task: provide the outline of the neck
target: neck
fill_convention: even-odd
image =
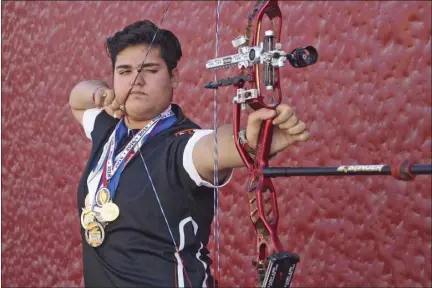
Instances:
[[[134,120],[129,117],[125,117],[125,124],[128,129],[141,129],[145,127],[151,120],[146,120],[138,121]]]

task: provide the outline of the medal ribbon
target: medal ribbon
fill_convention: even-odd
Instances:
[[[105,186],[110,192],[111,199],[113,199],[115,195],[115,191],[117,187],[121,173],[128,163],[139,150],[142,145],[149,139],[158,133],[168,128],[174,124],[176,120],[175,114],[169,108],[154,118],[142,129],[137,133],[121,152],[117,155],[113,161],[115,151],[118,145],[128,131],[123,119],[118,123],[110,137],[97,164],[90,174],[88,178],[89,193],[94,194],[90,196],[92,208],[94,205],[94,197],[99,189]],[[99,185],[97,185],[97,189],[90,189],[90,186],[96,186],[96,185],[89,185],[99,175]]]
[[[126,166],[133,157],[139,150],[144,143],[152,137],[162,131],[168,128],[174,124],[176,120],[174,113],[170,116],[157,120],[145,129],[144,133],[141,133],[144,129],[137,134],[133,138],[122,152],[125,156],[123,158],[121,154],[116,159],[113,172],[110,176],[107,166],[109,165],[104,165],[104,170],[107,170],[102,173],[101,182],[99,189],[103,187],[107,187],[110,192],[111,199],[114,199],[121,173]],[[106,164],[110,163],[107,160]],[[125,154],[123,152],[127,151]]]

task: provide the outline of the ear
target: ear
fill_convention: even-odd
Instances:
[[[179,84],[179,72],[177,68],[175,68],[172,70],[171,81],[171,82],[173,89],[177,88]]]

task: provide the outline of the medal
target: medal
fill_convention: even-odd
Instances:
[[[88,226],[85,231],[85,237],[88,244],[93,247],[97,247],[101,245],[103,243],[105,236],[105,232],[103,226],[99,223],[95,221],[94,221],[90,223],[89,222]]]
[[[98,206],[102,206],[107,203],[110,199],[110,191],[106,188],[101,188],[101,189],[97,191],[96,196],[96,200],[95,198],[96,203]]]
[[[101,223],[106,224],[106,223],[105,219],[103,219],[100,213],[96,213],[95,217],[98,222]],[[95,209],[97,208],[101,208],[99,207],[95,207]]]
[[[111,202],[110,202],[103,205],[100,210],[100,215],[104,221],[112,222],[112,221],[116,220],[119,215],[119,208],[115,203]]]
[[[86,207],[87,208],[82,208],[81,219],[81,224],[84,229],[86,229],[88,228],[88,224],[94,221],[95,215],[95,213],[88,208]]]
[[[92,170],[87,179],[87,183],[89,194],[85,199],[84,208],[81,215],[81,225],[85,228],[84,232],[86,241],[91,247],[97,247],[101,245],[105,238],[105,228],[108,223],[116,220],[119,216],[119,207],[112,202],[118,185],[122,171],[137,152],[147,140],[148,138],[153,136],[173,125],[177,119],[174,113],[169,108],[163,114],[156,117],[142,129],[131,139],[123,150],[116,156],[115,151],[119,141],[127,134],[127,127],[122,119],[117,125],[104,146],[102,153],[96,165]],[[109,183],[110,191],[107,187]]]

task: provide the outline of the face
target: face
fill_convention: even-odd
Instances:
[[[160,47],[152,47],[149,52],[147,58],[145,56],[149,45],[141,44],[128,47],[117,55],[114,71],[114,91],[118,102],[125,105],[125,109],[128,117],[136,121],[144,121],[149,120],[167,108],[172,100],[173,89],[177,88],[178,82],[178,75],[177,69],[174,69],[171,76],[163,59],[160,55]],[[138,71],[144,59],[146,60],[137,78]],[[132,90],[128,98],[127,95],[132,86]],[[137,76],[134,86],[133,83]]]

